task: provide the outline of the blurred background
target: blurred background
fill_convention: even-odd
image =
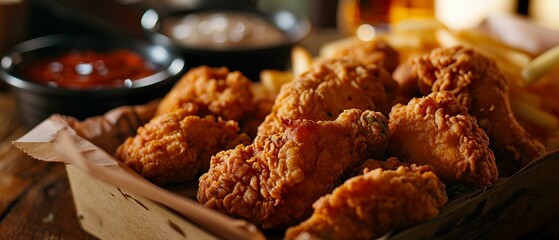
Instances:
[[[426,1],[404,0],[381,1],[359,0],[248,0],[263,10],[286,9],[292,10],[308,16],[315,29],[330,28],[337,28],[341,34],[351,34],[363,23],[379,24],[383,22],[388,23],[393,23],[411,18],[421,18],[434,17],[452,29],[468,28],[476,26],[486,17],[492,14],[507,13],[522,15],[528,17],[539,25],[552,29],[559,30],[559,23],[555,15],[559,10],[559,1],[553,0],[494,0],[490,1],[476,0],[430,0]],[[0,52],[4,52],[9,47],[23,40],[52,33],[69,32],[96,32],[104,34],[120,34],[143,38],[139,22],[143,9],[155,6],[170,11],[184,9],[196,4],[197,0],[167,0],[161,1],[139,0],[99,0],[95,1],[83,0],[0,0]]]
[[[266,11],[281,9],[288,9],[307,16],[312,23],[313,29],[309,37],[313,40],[301,42],[311,53],[316,54],[321,44],[348,35],[360,34],[367,38],[371,31],[387,30],[388,24],[414,19],[436,19],[451,29],[461,29],[477,27],[488,16],[499,14],[511,14],[527,18],[543,28],[559,31],[559,22],[554,15],[559,11],[559,1],[555,0],[429,0],[425,1],[407,0],[393,0],[389,1],[367,0],[238,0],[230,2],[256,5],[259,9]],[[198,4],[199,0],[61,0],[0,0],[0,55],[10,47],[24,40],[55,33],[89,33],[126,36],[135,38],[146,39],[139,22],[143,13],[148,7],[170,12],[187,9]],[[305,44],[312,41],[312,45]]]

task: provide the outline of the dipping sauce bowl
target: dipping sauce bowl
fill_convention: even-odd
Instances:
[[[9,85],[17,101],[22,119],[27,127],[32,127],[54,113],[72,116],[81,119],[102,114],[117,106],[142,104],[164,95],[181,76],[185,69],[185,62],[182,56],[174,53],[163,47],[133,40],[110,37],[66,35],[50,35],[26,41],[13,47],[1,59],[0,78]]]
[[[216,6],[205,6],[197,9],[171,13],[160,13],[153,9],[147,10],[142,16],[141,24],[149,39],[156,44],[169,47],[183,54],[189,67],[204,65],[218,67],[225,66],[232,70],[239,70],[253,81],[257,81],[261,70],[266,69],[274,69],[283,70],[288,67],[293,45],[299,42],[307,36],[311,28],[310,23],[306,17],[287,10],[281,10],[273,12],[262,12],[254,8],[220,8]]]

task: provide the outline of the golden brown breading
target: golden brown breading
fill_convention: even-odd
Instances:
[[[258,129],[258,135],[269,135],[283,131],[282,119],[333,120],[346,109],[354,108],[364,110],[373,110],[387,114],[390,107],[390,101],[387,96],[384,85],[385,82],[392,82],[396,85],[386,70],[376,65],[364,65],[352,59],[329,59],[313,64],[310,70],[296,78],[282,87],[277,97],[270,113]]]
[[[340,58],[349,57],[354,58],[359,61],[365,64],[374,64],[382,66],[386,68],[390,73],[394,72],[394,71],[399,64],[399,53],[394,49],[387,43],[379,38],[374,39],[369,41],[356,41],[352,44],[338,48],[332,55],[327,57],[334,58]]]
[[[216,117],[220,117],[226,120],[233,120],[240,121],[250,112],[254,110],[254,105],[253,94],[251,90],[251,81],[238,71],[230,72],[226,67],[216,68],[212,68],[205,66],[190,69],[162,100],[159,105],[156,114],[159,115],[173,111],[177,109],[186,109],[190,115],[195,115],[203,117],[207,115],[212,115]]]
[[[407,105],[398,104],[394,106],[389,116],[389,124],[391,134],[389,147],[393,155],[399,157],[402,161],[422,165],[431,165],[439,178],[446,183],[464,183],[476,186],[487,186],[496,182],[498,175],[494,154],[489,147],[489,139],[482,129],[478,127],[475,118],[467,113],[466,107],[459,103],[450,92],[443,91],[432,93],[425,97],[412,99]]]
[[[377,112],[353,109],[345,111],[334,121],[285,120],[285,131],[267,136],[257,136],[253,144],[221,152],[212,158],[210,170],[199,178],[198,202],[205,206],[227,214],[235,218],[245,219],[262,228],[284,228],[297,223],[310,215],[312,203],[320,197],[332,191],[336,185],[341,183],[341,177],[368,158],[382,158],[388,141],[388,129],[386,117]]]
[[[508,84],[496,65],[495,61],[484,56],[470,48],[463,47],[434,49],[431,53],[414,59],[412,63],[412,68],[418,78],[418,85],[422,93],[426,95],[432,92],[443,91],[449,91],[456,96],[458,100],[468,108],[468,112],[476,118],[479,125],[489,137],[492,150],[495,154],[500,175],[509,176],[545,152],[544,145],[528,133],[515,119],[512,112],[509,99]]]
[[[212,115],[202,118],[195,116],[188,116],[188,111],[180,109],[173,112],[157,116],[144,126],[139,128],[135,137],[130,137],[121,145],[117,149],[115,157],[147,179],[158,184],[164,184],[170,182],[183,182],[191,180],[198,174],[208,169],[211,156],[222,150],[233,148],[239,144],[247,144],[251,141],[246,134],[238,134],[239,129],[235,121],[224,121],[220,119],[216,120]]]
[[[392,229],[412,224],[438,215],[439,210],[447,201],[445,186],[434,173],[423,169],[406,167],[401,166],[395,170],[387,170],[377,169],[350,179],[331,193],[321,198],[313,204],[314,214],[308,219],[299,225],[288,229],[286,233],[285,239],[295,239],[299,237],[303,239],[312,239],[312,237],[320,239],[374,239],[382,236]]]

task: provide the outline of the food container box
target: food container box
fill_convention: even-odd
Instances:
[[[79,220],[84,230],[101,239],[255,239],[263,238],[282,239],[283,232],[262,233],[246,222],[232,219],[196,204],[195,199],[197,184],[174,186],[165,189],[152,185],[122,164],[115,161],[109,154],[123,138],[131,134],[130,130],[140,126],[150,118],[157,103],[152,103],[141,106],[116,108],[102,116],[94,117],[81,122],[69,117],[54,115],[44,121],[13,144],[31,156],[41,160],[65,162]],[[513,176],[501,179],[493,186],[472,191],[452,190],[451,199],[436,217],[413,225],[393,230],[382,237],[387,239],[494,238],[517,238],[559,216],[559,179],[557,175],[559,168],[559,148],[537,159]],[[73,144],[66,144],[69,138]]]

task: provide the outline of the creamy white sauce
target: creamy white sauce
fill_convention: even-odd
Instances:
[[[204,12],[178,17],[171,17],[165,20],[162,24],[162,33],[173,39],[180,44],[185,46],[202,48],[217,49],[254,48],[277,45],[286,42],[287,38],[286,34],[267,21],[253,14],[236,12]]]

